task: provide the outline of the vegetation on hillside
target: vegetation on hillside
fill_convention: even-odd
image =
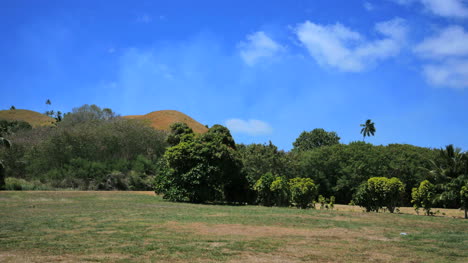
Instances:
[[[121,117],[110,109],[91,105],[84,105],[64,115],[54,126],[32,127],[26,123],[5,121],[0,122],[2,137],[13,145],[10,149],[3,147],[0,151],[0,157],[5,167],[4,171],[11,184],[5,188],[25,189],[66,188],[89,190],[145,190],[154,189],[168,200],[200,203],[213,202],[248,204],[258,204],[268,206],[295,206],[299,208],[315,207],[318,196],[320,204],[330,199],[342,204],[354,203],[363,207],[368,211],[397,211],[398,206],[403,205],[426,209],[426,214],[431,214],[430,207],[466,208],[464,187],[468,187],[468,154],[451,145],[443,149],[432,149],[403,144],[375,145],[361,141],[344,144],[339,143],[339,136],[335,132],[318,129],[301,133],[294,143],[294,149],[289,152],[279,150],[273,143],[244,145],[236,144],[228,129],[220,125],[215,125],[203,133],[196,132],[188,123],[178,122],[172,124],[169,132],[153,129],[147,121]],[[375,134],[374,123],[368,119],[360,132],[366,137]],[[430,193],[423,189],[430,184]]]

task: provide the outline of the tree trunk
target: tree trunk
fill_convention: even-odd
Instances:
[[[468,207],[465,207],[464,211],[465,215],[465,219],[468,219]]]

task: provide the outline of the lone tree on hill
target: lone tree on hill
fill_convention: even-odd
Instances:
[[[371,134],[373,137],[376,131],[374,124],[369,118],[364,124],[359,125],[364,128],[361,129],[361,134],[363,134],[363,141],[364,141],[366,136],[370,136]]]

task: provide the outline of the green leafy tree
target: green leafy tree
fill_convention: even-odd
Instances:
[[[10,110],[16,110],[16,107],[12,105],[10,108]]]
[[[294,148],[292,149],[295,151],[306,151],[310,150],[324,146],[328,146],[332,145],[339,144],[340,137],[338,136],[336,132],[328,132],[321,128],[317,128],[309,132],[303,131],[293,144]]]
[[[366,208],[367,212],[373,211],[377,212],[381,209],[385,207],[387,208],[389,212],[393,213],[401,201],[402,197],[404,193],[404,185],[398,178],[374,177],[367,180],[368,181],[361,186],[355,196],[354,203],[360,206]]]
[[[364,128],[361,129],[361,133],[363,136],[363,141],[364,141],[366,136],[368,137],[372,135],[373,137],[376,131],[375,126],[375,125],[369,118],[365,123],[360,125],[360,126]]]
[[[426,215],[432,215],[431,210],[433,206],[434,202],[435,193],[435,189],[434,185],[427,180],[421,182],[418,188],[413,188],[412,193],[412,202],[417,213],[421,207],[425,210]]]
[[[270,142],[267,144],[252,144],[246,145],[240,144],[235,146],[242,162],[242,172],[248,183],[249,189],[244,193],[249,203],[256,203],[257,197],[257,191],[253,190],[255,185],[262,175],[267,173],[271,173],[274,175],[280,175],[288,179],[295,176],[297,168],[297,160],[295,155],[280,150],[273,144]]]
[[[312,179],[308,178],[294,178],[289,181],[291,196],[291,201],[295,204],[297,208],[301,208],[303,209],[307,208],[311,205],[317,194],[317,188]]]
[[[462,208],[464,209],[464,218],[467,219],[468,219],[468,185],[466,185],[462,187],[460,192]]]
[[[181,141],[186,140],[193,140],[194,134],[193,130],[185,123],[177,122],[178,123],[173,123],[170,127],[170,131],[168,137],[167,136],[167,141],[169,145],[174,146],[180,143]]]
[[[253,187],[253,188],[257,193],[257,203],[261,205],[268,206],[272,206],[275,204],[275,200],[274,193],[271,188],[272,183],[275,181],[275,176],[270,172],[268,172],[263,175],[258,180]]]
[[[185,201],[197,203],[212,201],[222,201],[227,199],[226,196],[233,196],[227,191],[232,189],[234,185],[242,185],[242,182],[236,181],[242,179],[240,175],[240,162],[232,145],[222,143],[228,141],[225,136],[230,137],[230,133],[220,132],[220,127],[214,125],[207,133],[197,136],[184,136],[178,144],[167,149],[163,158],[164,170],[156,177],[155,186],[155,191],[164,194],[164,198],[174,201]]]
[[[280,206],[289,206],[290,202],[290,191],[288,181],[285,177],[277,176],[270,186],[270,190],[272,191],[274,197],[274,201],[275,205]]]
[[[96,105],[90,105],[86,104],[77,108],[73,108],[72,111],[62,116],[62,120],[60,125],[64,126],[67,125],[72,126],[80,123],[89,122],[110,121],[119,118],[119,115],[118,115],[110,109],[106,108],[102,108]],[[55,116],[55,112],[49,112],[51,116]]]

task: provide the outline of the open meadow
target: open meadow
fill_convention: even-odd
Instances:
[[[19,192],[0,192],[0,262],[142,262],[160,261],[173,262],[208,262],[212,261],[239,262],[445,262],[468,262],[468,220],[451,217],[464,215],[458,210],[445,210],[447,217],[431,216],[420,216],[408,214],[364,213],[357,207],[337,206],[336,210],[324,210],[250,206],[204,205],[168,202],[150,192],[81,192],[77,191]]]

